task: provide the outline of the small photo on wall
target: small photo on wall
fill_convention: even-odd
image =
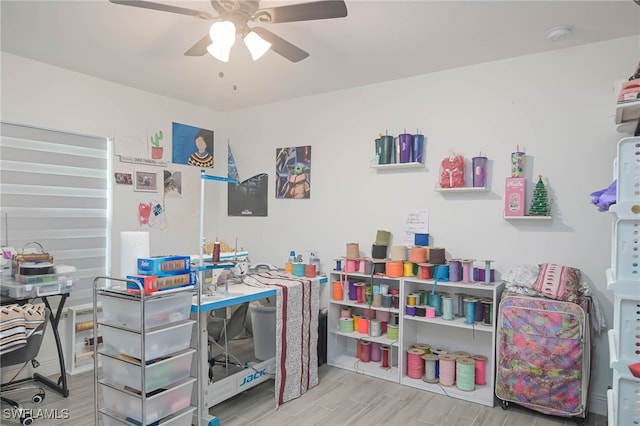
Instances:
[[[132,174],[130,173],[125,173],[115,172],[114,175],[115,183],[118,184],[132,185],[133,183],[132,178]]]
[[[153,172],[149,172],[135,171],[134,191],[145,192],[158,192],[158,185],[157,174]]]
[[[306,199],[310,199],[311,181],[311,146],[302,146],[298,147],[285,147],[276,149],[276,198]]]
[[[178,164],[183,164],[195,166],[201,168],[214,168],[214,159],[213,155],[214,149],[214,131],[174,122],[172,126],[172,162]]]

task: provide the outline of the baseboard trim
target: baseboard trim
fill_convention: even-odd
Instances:
[[[601,415],[606,417],[608,412],[607,403],[607,398],[606,394],[604,395],[599,395],[591,394],[588,402],[589,404],[588,411],[596,414]]]

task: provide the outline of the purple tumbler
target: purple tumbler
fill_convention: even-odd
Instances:
[[[472,157],[473,181],[473,187],[486,187],[487,167],[487,157],[480,156],[480,157]]]
[[[407,163],[411,161],[413,146],[413,135],[404,133],[399,135],[400,155],[400,163]]]

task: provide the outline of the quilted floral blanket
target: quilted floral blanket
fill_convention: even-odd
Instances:
[[[318,370],[317,351],[319,300],[319,287],[312,279],[269,272],[245,276],[244,280],[245,284],[250,285],[275,287],[277,291],[276,314],[276,367],[275,386],[276,408],[284,403],[297,398],[318,384]]]

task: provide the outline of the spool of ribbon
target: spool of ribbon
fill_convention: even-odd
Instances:
[[[425,317],[426,315],[426,307],[424,306],[416,306],[415,309],[415,316],[420,317]]]
[[[399,278],[403,276],[403,269],[404,265],[402,261],[391,261],[385,263],[385,275],[395,278]]]
[[[376,274],[383,274],[385,273],[386,263],[384,262],[374,262],[373,273]]]
[[[390,308],[392,305],[392,295],[390,294],[383,294],[381,295],[382,299],[381,306],[385,308]]]
[[[349,259],[357,259],[360,257],[359,250],[359,244],[357,243],[347,243],[346,246],[346,254],[347,252],[346,258]]]
[[[455,382],[456,366],[456,357],[448,354],[442,354],[442,353],[438,356],[439,362],[439,381],[441,385],[446,386],[453,386]]]
[[[360,356],[360,360],[364,362],[369,362],[371,359],[371,342],[367,341],[361,341],[360,344],[360,351],[361,349]]]
[[[443,310],[442,319],[445,320],[452,320],[454,319],[453,310],[453,298],[449,296],[444,296],[442,300],[443,306]]]
[[[380,346],[381,356],[381,366],[379,366],[383,369],[390,369],[390,350],[391,350],[390,346],[386,345],[382,345]]]
[[[475,388],[475,363],[473,359],[469,358],[458,358],[456,361],[456,387],[463,391],[473,391]]]
[[[376,245],[385,246],[385,251],[387,246],[389,246],[391,239],[391,234],[389,231],[383,230],[377,230],[375,243]]]
[[[449,263],[449,281],[452,282],[458,282],[461,280],[462,272],[462,265],[461,261],[456,259],[452,259]]]
[[[475,366],[475,384],[481,386],[486,385],[486,365],[488,358],[483,355],[473,355],[472,359],[474,360]]]
[[[375,319],[376,319],[382,322],[389,322],[390,318],[390,312],[388,311],[380,310],[376,310],[375,313]]]
[[[475,320],[475,307],[476,299],[474,298],[466,298],[464,299],[465,305],[465,318],[467,319],[464,321],[468,324],[474,324]]]
[[[445,250],[444,248],[430,248],[429,253],[429,263],[436,265],[441,265],[446,263]]]
[[[379,293],[374,293],[373,295],[372,306],[377,307],[382,307],[382,295]]]
[[[403,262],[407,260],[407,247],[405,246],[392,246],[391,249],[390,257],[392,261],[399,261]]]
[[[378,337],[382,335],[382,330],[381,321],[376,319],[371,319],[369,322],[369,332],[370,336],[374,337]]]
[[[336,264],[335,269],[333,270],[340,271],[342,270],[342,263],[341,259],[337,259],[335,260]]]
[[[429,234],[427,233],[415,233],[414,236],[414,245],[417,246],[428,246],[429,244]]]
[[[419,264],[421,263],[425,263],[427,260],[427,251],[425,247],[411,247],[410,249],[410,253],[409,258],[411,262]]]
[[[336,301],[340,301],[344,299],[343,288],[342,283],[338,281],[332,283],[332,299]]]
[[[424,377],[424,362],[422,358],[425,352],[421,349],[415,348],[408,348],[407,351],[407,376],[411,378],[418,379]]]
[[[375,362],[379,362],[381,359],[381,352],[380,348],[381,344],[376,342],[372,342],[371,345],[371,361]]]
[[[374,259],[383,259],[387,258],[387,255],[388,245],[373,244],[372,247],[372,253],[371,257]]]
[[[416,306],[406,306],[405,309],[406,315],[411,316],[416,316]]]
[[[351,308],[342,308],[341,311],[340,317],[343,318],[351,318]]]
[[[413,268],[414,264],[411,262],[404,262],[403,265],[403,276],[409,277],[414,276]]]
[[[412,345],[412,347],[423,350],[425,354],[431,353],[430,352],[430,345],[426,344],[416,343]]]
[[[397,341],[399,336],[399,327],[396,325],[387,324],[387,338],[393,341]]]
[[[340,318],[339,324],[339,328],[341,332],[348,333],[350,333],[354,331],[353,318]]]
[[[447,265],[441,264],[443,265],[436,265],[435,267],[434,278],[435,281],[444,282],[448,282],[449,280],[449,266]]]
[[[438,358],[438,356],[432,353],[428,353],[421,356],[425,363],[425,373],[422,381],[429,383],[438,383],[438,378],[436,375],[436,365]]]
[[[358,332],[361,334],[368,334],[369,332],[369,319],[363,316],[358,318]]]
[[[492,320],[492,308],[493,304],[491,299],[482,299],[481,302],[482,309],[483,313],[482,320],[483,324],[488,325],[492,325],[493,321]]]
[[[429,263],[419,264],[419,270],[420,278],[425,279],[430,279],[432,278],[431,269],[433,265]]]
[[[467,283],[468,283],[472,282],[471,277],[471,273],[472,267],[474,260],[472,259],[463,259],[465,260],[461,260],[462,264],[462,282]]]

